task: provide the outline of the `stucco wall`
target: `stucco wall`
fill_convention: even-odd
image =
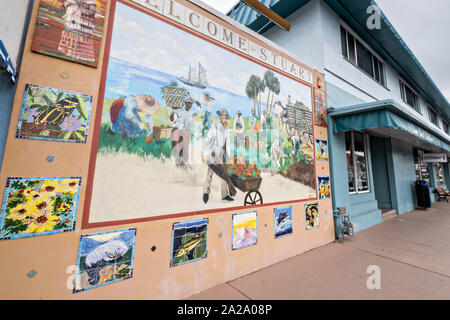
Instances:
[[[2,262],[0,268],[0,299],[158,299],[181,298],[254,271],[335,240],[331,199],[319,200],[320,227],[309,231],[305,229],[304,202],[293,203],[293,235],[279,239],[274,239],[273,210],[275,206],[267,205],[256,208],[258,215],[258,243],[253,247],[231,251],[232,213],[250,211],[246,208],[235,211],[225,211],[179,218],[166,219],[109,227],[82,229],[84,203],[86,196],[86,183],[93,140],[92,130],[88,136],[87,143],[66,143],[51,141],[35,141],[15,138],[25,84],[29,83],[80,92],[93,96],[93,108],[91,114],[91,124],[95,121],[103,59],[97,69],[35,53],[30,50],[37,12],[38,3],[35,3],[25,47],[20,79],[17,85],[17,92],[14,99],[3,164],[0,176],[0,195],[4,194],[7,177],[82,176],[82,183],[75,230],[71,232],[20,239],[0,241],[0,255]],[[80,235],[127,228],[136,226],[137,230],[133,278],[72,295],[72,284]],[[172,223],[185,220],[209,217],[208,258],[173,268],[169,268]],[[329,176],[329,162],[316,163],[316,175]],[[327,139],[327,128],[315,127],[315,138]],[[179,2],[195,10],[201,10],[187,1]],[[32,269],[38,273],[32,278],[26,276]],[[45,160],[48,155],[54,156],[54,161],[50,163]],[[70,75],[66,80],[59,75],[64,72]],[[238,28],[227,26],[234,31],[243,34]],[[105,40],[103,36],[101,56],[104,52]],[[156,251],[150,250],[155,245]],[[263,45],[258,39],[254,41]],[[219,21],[215,16],[210,18]]]

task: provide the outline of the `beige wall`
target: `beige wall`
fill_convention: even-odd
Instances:
[[[235,251],[231,250],[232,211],[228,211],[194,216],[198,218],[209,217],[208,258],[172,268],[169,267],[172,223],[182,220],[188,220],[194,217],[158,220],[118,226],[90,229],[81,229],[87,178],[102,67],[94,68],[31,52],[31,44],[38,4],[36,0],[27,38],[20,77],[14,102],[2,169],[0,175],[0,196],[3,197],[7,177],[78,176],[83,177],[75,231],[20,239],[0,241],[0,299],[151,299],[182,298],[220,283],[231,280],[334,240],[334,231],[331,199],[319,200],[320,218],[320,227],[309,231],[305,229],[304,202],[293,204],[293,235],[274,240],[273,212],[274,206],[258,207],[258,243],[254,246]],[[48,141],[37,141],[15,138],[25,83],[34,84],[80,92],[94,96],[89,135],[86,144]],[[133,278],[74,294],[69,286],[76,262],[80,235],[122,229],[136,226],[137,232]],[[316,175],[329,176],[329,162],[316,162]],[[315,126],[315,137],[327,140],[327,129]],[[186,1],[179,2],[206,15],[205,11]],[[27,273],[32,269],[38,272],[32,279],[28,278]],[[107,26],[106,22],[101,56],[104,51]],[[49,154],[56,158],[51,164],[45,160]],[[233,31],[244,34],[240,29],[227,25]],[[70,78],[64,79],[59,75],[66,71]],[[247,35],[251,39],[262,46],[266,44]],[[320,74],[310,68],[315,78]],[[245,208],[237,212],[247,212],[250,208]],[[156,246],[156,251],[151,251],[152,246]],[[210,16],[216,21],[221,21],[216,17]]]

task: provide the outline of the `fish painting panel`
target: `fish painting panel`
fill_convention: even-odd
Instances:
[[[199,260],[207,257],[208,218],[203,219],[196,219],[174,223],[172,227],[172,242],[170,263],[170,267],[172,267]]]

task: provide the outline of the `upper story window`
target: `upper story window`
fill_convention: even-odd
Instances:
[[[386,85],[385,79],[384,68],[383,63],[368,49],[346,29],[342,25],[340,29],[341,33],[341,43],[342,55],[350,61],[356,65],[366,73],[384,86]]]
[[[447,122],[443,120],[442,122],[443,126],[443,131],[447,134],[449,134],[449,129],[448,122]]]
[[[429,105],[428,107],[428,112],[430,121],[435,125],[439,127],[437,116],[437,114]]]
[[[418,101],[418,95],[405,83],[401,80],[398,82],[400,83],[400,87],[401,97],[403,101],[409,105],[418,112],[420,113],[420,111]]]

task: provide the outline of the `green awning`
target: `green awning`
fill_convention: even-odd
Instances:
[[[450,153],[450,145],[445,141],[432,133],[432,129],[427,130],[426,125],[421,123],[416,119],[411,119],[411,114],[402,114],[403,110],[396,108],[399,106],[391,100],[381,102],[344,108],[332,109],[329,115],[334,118],[334,130],[336,133],[354,130],[375,129],[381,127],[390,128],[404,131],[423,141],[438,147]]]

